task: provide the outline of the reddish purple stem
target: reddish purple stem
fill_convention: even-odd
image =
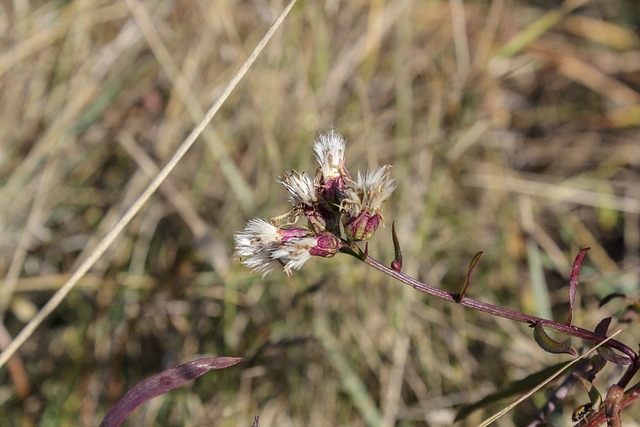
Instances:
[[[598,343],[608,338],[607,337],[585,329],[574,326],[559,323],[488,303],[465,297],[458,302],[463,306],[505,318],[528,324],[532,327],[538,323],[546,328],[585,340]],[[368,255],[362,260],[367,264],[405,284],[415,289],[446,301],[457,303],[456,295],[419,281],[399,271],[393,270]],[[640,368],[640,359],[636,353],[626,345],[616,340],[608,340],[607,345],[629,356],[632,362],[618,383],[623,389],[627,386],[635,374]]]

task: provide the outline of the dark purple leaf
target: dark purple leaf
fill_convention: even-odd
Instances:
[[[631,364],[631,359],[627,356],[621,355],[617,353],[612,349],[605,344],[596,349],[597,353],[603,358],[609,362],[619,365],[627,365]]]
[[[600,309],[602,307],[612,300],[616,298],[626,298],[626,294],[615,292],[617,293],[612,293],[607,295],[600,301],[599,305]]]
[[[615,353],[613,349],[612,349],[605,344],[596,349],[597,353],[603,358],[608,361],[620,365],[628,365],[631,363],[631,359],[629,357]],[[598,334],[606,337],[609,326],[611,322],[611,317],[607,317],[599,322],[594,331]]]
[[[536,323],[534,330],[534,338],[535,340],[541,348],[548,352],[556,354],[564,353],[576,356],[576,351],[571,347],[563,343],[556,341],[549,336],[544,329],[540,323]]]
[[[587,247],[580,250],[574,261],[573,267],[572,268],[569,286],[569,318],[566,323],[569,327],[573,321],[574,310],[574,306],[577,284],[578,286],[578,278],[581,265],[585,255],[591,248]]]
[[[115,427],[120,426],[125,419],[139,406],[153,398],[177,388],[194,379],[199,377],[208,372],[215,369],[223,369],[235,365],[245,359],[234,357],[207,357],[192,361],[164,371],[151,377],[136,385],[125,394],[107,414],[101,423],[101,427]]]
[[[606,337],[607,335],[608,328],[610,324],[612,319],[611,317],[607,317],[607,318],[602,319],[596,327],[594,331],[594,332],[598,334]]]

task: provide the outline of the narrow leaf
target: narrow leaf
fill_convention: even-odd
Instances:
[[[600,356],[609,362],[619,365],[625,366],[631,364],[631,359],[627,356],[619,354],[609,347],[605,345],[598,348],[597,351]]]
[[[549,336],[544,329],[540,323],[536,323],[534,329],[534,338],[540,347],[546,351],[551,353],[558,354],[564,353],[569,354],[573,356],[577,355],[576,351],[571,347],[563,343],[556,341]]]
[[[594,332],[600,335],[607,336],[607,331],[612,319],[611,317],[607,317],[607,318],[602,319],[598,324],[595,329]]]
[[[589,397],[592,405],[597,408],[599,407],[602,401],[602,397],[600,393],[596,387],[592,385],[588,392]]]
[[[628,356],[619,354],[605,344],[597,349],[598,354],[603,358],[608,361],[615,364],[622,365],[627,365],[631,364],[631,360]],[[611,322],[611,317],[607,317],[599,322],[594,331],[598,334],[606,337],[608,328]]]
[[[590,399],[590,404],[597,409],[602,401],[602,397],[597,389],[590,380],[586,378],[582,375],[572,375],[580,381],[585,390],[588,394]],[[574,374],[578,374],[577,372]]]
[[[582,262],[586,253],[592,248],[587,247],[580,250],[574,261],[573,267],[572,268],[569,286],[569,317],[566,324],[570,326],[573,322],[574,310],[574,306],[577,284],[578,286],[578,277]]]
[[[102,427],[115,427],[120,426],[129,415],[139,406],[153,398],[177,388],[194,379],[199,377],[208,372],[215,369],[223,369],[234,365],[245,359],[234,357],[206,357],[166,370],[147,379],[135,386],[126,393],[107,414],[100,425]]]
[[[612,293],[607,295],[600,301],[599,305],[600,309],[602,307],[614,299],[618,298],[622,298],[624,299],[626,298],[626,294],[617,292],[616,293]]]
[[[480,258],[483,254],[483,251],[478,251],[472,259],[469,265],[466,277],[461,292],[459,296],[459,301],[461,301],[464,297],[471,280],[471,276]]]
[[[403,260],[403,255],[402,251],[397,234],[395,226],[395,220],[392,223],[392,236],[394,247],[394,255],[395,253],[394,259],[391,264],[391,268],[396,271],[400,272],[402,268]]]

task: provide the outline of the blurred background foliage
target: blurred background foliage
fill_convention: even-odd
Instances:
[[[469,261],[478,250],[485,250],[467,295],[559,321],[567,319],[567,279],[578,248],[592,246],[582,271],[575,324],[592,329],[602,317],[620,315],[621,302],[598,309],[598,298],[616,290],[637,296],[640,247],[640,8],[635,0],[322,1],[300,0],[265,51],[192,150],[102,259],[18,353],[25,369],[2,370],[0,417],[15,426],[97,425],[108,409],[130,387],[152,374],[204,354],[246,357],[245,364],[208,374],[183,388],[154,400],[134,414],[129,426],[248,426],[258,414],[263,426],[451,425],[458,407],[567,357],[545,353],[534,344],[530,328],[429,298],[345,256],[312,260],[289,279],[279,270],[262,279],[233,258],[233,233],[252,217],[270,218],[287,211],[286,191],[275,181],[286,168],[315,172],[312,141],[333,126],[347,138],[347,167],[353,172],[389,163],[398,189],[383,211],[387,225],[370,241],[370,254],[388,264],[393,256],[389,225],[395,220],[404,252],[404,272],[453,292],[460,290]],[[0,228],[2,348],[19,332],[164,165],[284,7],[285,1],[206,1],[17,1],[0,3]],[[495,424],[502,426],[522,425],[546,399],[543,391]],[[575,388],[550,422],[566,426],[575,407],[588,400],[585,390]],[[636,348],[638,324],[613,322],[624,330],[618,339]],[[622,371],[608,366],[598,383],[603,394]],[[503,406],[496,405],[474,413],[459,425],[474,425]],[[626,427],[640,417],[638,407],[625,412]]]

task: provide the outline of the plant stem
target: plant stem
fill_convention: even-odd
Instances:
[[[466,307],[505,318],[528,324],[532,327],[538,323],[544,327],[571,336],[598,343],[606,339],[607,337],[579,327],[571,326],[488,303],[480,301],[464,296],[458,301],[457,295],[419,281],[399,271],[389,268],[367,254],[361,260],[376,269],[415,289],[449,302],[458,303]],[[623,353],[630,358],[631,363],[617,384],[624,389],[628,385],[632,378],[640,368],[640,358],[636,352],[626,345],[613,339],[608,341],[606,345]]]

